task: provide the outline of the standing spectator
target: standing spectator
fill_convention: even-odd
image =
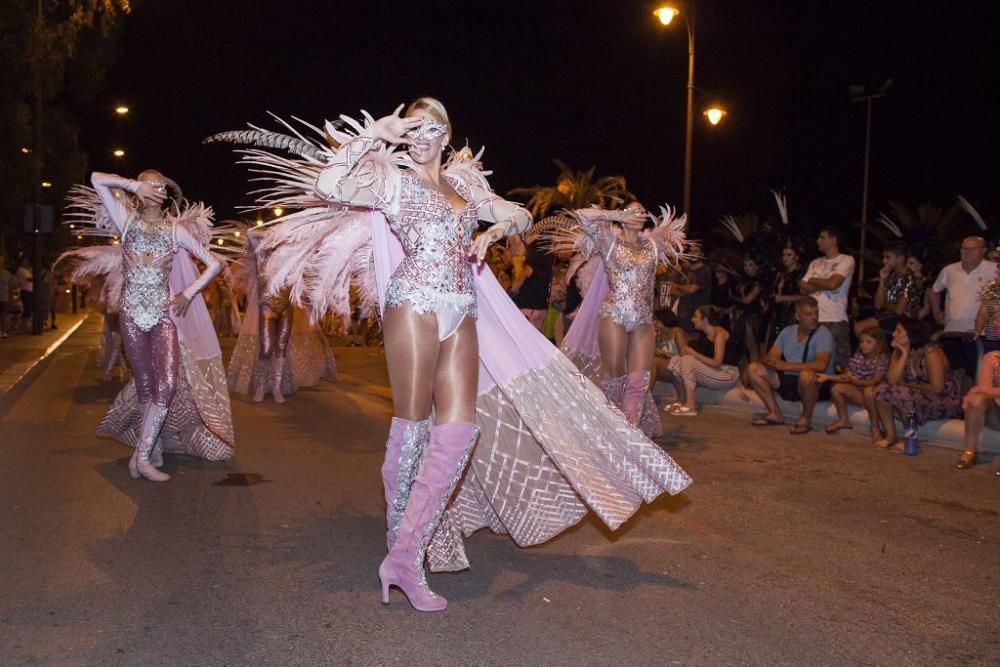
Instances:
[[[800,283],[804,275],[801,250],[789,242],[782,251],[782,260],[783,270],[778,273],[774,282],[772,318],[767,343],[771,345],[781,330],[794,323],[794,304],[801,297]]]
[[[737,284],[734,297],[734,307],[731,323],[732,328],[740,332],[750,361],[759,361],[762,355],[761,347],[764,342],[763,304],[765,297],[765,283],[761,276],[761,261],[756,255],[748,254],[743,262],[744,276]]]
[[[13,276],[7,268],[4,254],[0,254],[0,339],[7,338],[8,316],[9,304],[10,300],[11,284]]]
[[[932,420],[951,418],[958,415],[961,407],[959,388],[953,374],[949,372],[948,361],[941,348],[930,340],[931,328],[924,322],[903,317],[895,328],[892,340],[893,353],[887,373],[887,381],[874,389],[876,414],[872,416],[874,437],[876,433],[876,422],[880,422],[885,434],[883,438],[875,440],[874,446],[883,449],[895,446],[897,439],[894,417],[897,413],[904,424],[912,414],[920,425]]]
[[[1000,430],[1000,356],[1000,352],[994,351],[985,354],[980,366],[978,382],[963,399],[962,406],[965,414],[964,421],[964,450],[955,467],[959,469],[972,468],[978,461],[978,448],[981,434],[984,427],[994,430]],[[1000,478],[1000,468],[994,474]]]
[[[907,290],[907,296],[903,314],[910,318],[923,320],[927,318],[931,311],[931,307],[928,294],[930,285],[927,273],[927,265],[928,253],[922,245],[915,245],[909,249],[906,266],[909,272],[909,280]]]
[[[733,276],[736,274],[724,264],[719,264],[714,267],[713,273],[714,279],[714,284],[711,291],[710,300],[710,304],[719,307],[728,315],[733,303]]]
[[[819,323],[818,305],[816,298],[805,296],[796,303],[795,311],[797,323],[784,329],[778,336],[774,345],[761,362],[752,362],[747,369],[752,387],[762,399],[768,409],[767,414],[755,416],[752,426],[766,426],[783,424],[784,418],[774,397],[775,390],[785,401],[802,401],[802,413],[790,432],[797,435],[808,433],[811,429],[811,421],[816,402],[823,397],[828,396],[829,384],[822,384],[817,381],[819,373],[832,374],[834,370],[833,358],[834,342],[831,331]]]
[[[835,375],[819,374],[819,382],[832,381],[831,398],[836,407],[838,419],[826,426],[825,431],[830,434],[842,429],[851,429],[847,408],[848,403],[867,407],[870,418],[873,443],[882,436],[878,429],[878,420],[870,417],[875,413],[873,389],[884,381],[889,363],[883,331],[877,327],[872,327],[859,334],[858,350],[849,360],[846,373]]]
[[[874,298],[875,315],[856,322],[854,328],[855,335],[860,336],[861,332],[876,326],[884,331],[892,331],[907,307],[910,296],[910,277],[907,265],[908,252],[906,246],[901,243],[895,243],[885,248],[882,255],[882,266],[879,272],[879,282]]]
[[[997,276],[997,263],[985,260],[986,240],[979,236],[969,236],[962,240],[960,261],[947,265],[940,273],[934,283],[929,297],[934,319],[943,326],[946,332],[976,334],[976,319],[981,303],[981,295],[985,286]],[[949,337],[942,340],[943,349],[953,368],[962,368],[968,376],[973,377],[978,359],[974,341]],[[947,292],[942,309],[942,292]]]
[[[825,326],[833,336],[835,347],[834,364],[842,368],[846,366],[850,353],[850,334],[847,311],[848,297],[855,265],[854,257],[840,253],[838,232],[833,228],[827,227],[818,232],[817,247],[823,256],[811,262],[800,284],[802,293],[813,296],[819,305],[819,323]]]
[[[676,314],[679,321],[678,325],[689,335],[693,335],[695,331],[692,324],[692,318],[697,308],[710,302],[713,278],[711,270],[704,261],[700,246],[692,244],[689,258],[685,263],[681,281],[670,283],[670,296],[677,297]]]
[[[16,272],[16,278],[19,288],[22,311],[22,332],[27,333],[29,328],[28,325],[29,321],[33,316],[34,309],[33,304],[33,299],[34,283],[31,263],[27,256],[23,256]]]
[[[42,329],[49,328],[45,323],[51,314],[51,329],[56,329],[55,318],[55,280],[51,267],[46,263],[41,269],[38,279],[35,284],[34,297],[38,300],[39,308],[42,314]]]

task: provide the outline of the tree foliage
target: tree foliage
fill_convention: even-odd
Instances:
[[[510,195],[525,195],[529,196],[526,206],[537,220],[549,213],[562,208],[569,209],[583,208],[594,205],[604,208],[613,208],[636,197],[627,189],[625,176],[605,176],[594,179],[595,166],[583,171],[576,171],[560,160],[552,160],[560,170],[554,186],[543,186],[539,185],[516,188],[510,191]]]

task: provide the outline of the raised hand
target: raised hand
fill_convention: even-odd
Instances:
[[[393,113],[376,120],[372,127],[372,138],[393,144],[409,142],[405,136],[408,131],[420,126],[423,121],[419,118],[404,118],[400,116],[404,105],[400,104]]]
[[[166,191],[158,189],[148,182],[140,181],[135,190],[135,194],[139,197],[145,207],[149,208],[160,207],[166,199]]]

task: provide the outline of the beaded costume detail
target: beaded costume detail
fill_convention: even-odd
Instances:
[[[160,224],[148,230],[134,218],[127,226],[122,239],[123,271],[124,276],[121,300],[121,312],[136,323],[142,331],[149,331],[165,315],[170,299],[169,277],[175,251],[174,230],[172,224]]]
[[[391,277],[386,296],[386,305],[398,307],[408,300],[416,313],[431,313],[448,307],[471,317],[476,317],[475,295],[470,263],[471,234],[477,222],[476,206],[470,201],[457,216],[448,198],[441,193],[425,186],[411,174],[403,174],[399,211],[395,214],[386,216],[391,228],[400,240],[407,254]],[[458,179],[449,179],[449,183],[468,201],[472,196]]]
[[[609,290],[599,312],[599,316],[608,317],[631,332],[637,325],[652,323],[652,308],[657,260],[657,251],[652,241],[640,239],[639,243],[633,244],[617,237],[606,252],[602,252],[606,267]]]

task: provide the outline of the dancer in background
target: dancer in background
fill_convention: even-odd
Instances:
[[[526,210],[491,193],[477,156],[466,148],[442,159],[452,128],[442,103],[421,97],[401,116],[402,107],[377,121],[368,116],[364,125],[342,116],[350,131],[328,122],[316,141],[253,129],[210,138],[290,151],[297,159],[259,149],[246,149],[244,161],[273,175],[274,183],[258,200],[261,205],[301,208],[274,225],[271,290],[289,286],[292,301],[310,304],[317,319],[329,311],[345,317],[350,311],[348,284],[354,282],[382,314],[385,346],[395,408],[382,473],[386,493],[389,552],[379,569],[385,603],[391,586],[402,589],[415,609],[441,611],[448,603],[429,589],[424,574],[425,555],[432,570],[459,570],[468,566],[461,537],[484,527],[507,533],[521,546],[542,543],[583,518],[589,506],[612,530],[661,492],[678,493],[691,480],[665,453],[609,407],[605,397],[522,316],[482,261],[491,242],[528,229],[532,219]],[[494,224],[473,241],[478,218]],[[552,409],[555,401],[573,405],[573,411]]]
[[[578,366],[582,372],[600,385],[611,402],[620,407],[629,422],[640,427],[647,436],[656,437],[663,432],[657,408],[649,390],[654,357],[656,332],[653,323],[654,288],[657,265],[662,262],[675,263],[683,250],[685,217],[674,218],[672,210],[664,209],[661,221],[650,215],[640,203],[634,202],[620,210],[611,211],[594,208],[573,211],[561,224],[557,218],[546,233],[548,245],[557,250],[581,252],[585,257],[595,253],[601,260],[586,296],[563,342],[562,349]],[[642,231],[652,220],[654,228],[647,232]]]
[[[309,321],[308,314],[289,303],[287,289],[279,297],[267,293],[266,268],[268,251],[258,253],[256,249],[268,231],[249,229],[239,237],[244,243],[244,251],[233,273],[235,282],[246,295],[247,305],[238,340],[229,362],[227,377],[230,391],[252,397],[253,402],[262,402],[269,392],[278,404],[300,387],[317,385],[322,379],[336,380],[336,361],[321,327]]]
[[[145,170],[136,180],[95,172],[91,178],[95,189],[75,188],[70,203],[80,211],[74,222],[90,225],[87,234],[120,237],[122,287],[119,317],[123,343],[135,377],[118,395],[97,431],[136,447],[128,467],[132,477],[166,482],[170,476],[157,469],[163,451],[190,454],[213,460],[229,459],[233,452],[232,422],[218,339],[200,293],[221,270],[223,264],[208,249],[212,211],[201,204],[184,205],[178,185],[155,170]],[[161,207],[169,195],[179,213],[165,212]],[[191,257],[206,265],[199,276]]]

